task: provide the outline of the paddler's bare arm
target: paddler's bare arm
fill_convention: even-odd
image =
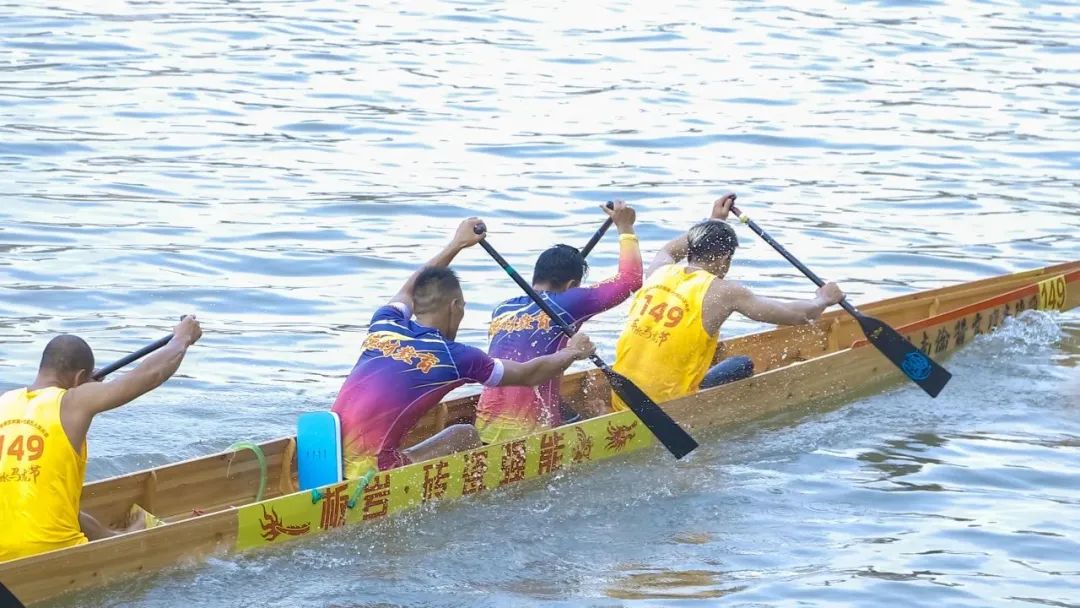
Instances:
[[[664,266],[678,262],[685,259],[689,246],[687,233],[683,233],[663,246],[659,252],[655,255],[646,272],[646,276],[650,276],[658,269]]]
[[[167,345],[149,356],[133,370],[110,382],[88,382],[70,389],[62,398],[60,415],[62,425],[71,443],[76,450],[81,449],[93,417],[97,414],[123,405],[161,385],[175,373],[182,361],[189,346],[195,343],[202,335],[201,327],[193,314],[185,317],[174,329],[173,337]]]
[[[504,367],[504,373],[499,386],[536,386],[562,374],[574,361],[586,358],[595,352],[595,348],[586,334],[578,333],[569,340],[565,348],[555,353],[538,357],[524,363],[507,360],[502,360]]]
[[[703,309],[703,323],[707,332],[711,335],[717,335],[722,324],[732,312],[737,312],[753,320],[780,325],[799,325],[809,323],[817,319],[827,307],[837,303],[843,298],[843,293],[835,283],[828,283],[819,289],[813,299],[793,301],[781,301],[756,295],[748,288],[734,281],[716,280],[710,288]]]
[[[651,276],[658,268],[681,261],[686,258],[689,248],[688,233],[684,233],[663,246],[650,264],[646,272],[646,276]],[[721,220],[726,220],[737,195],[733,193],[728,193],[714,202],[710,219]]]
[[[417,276],[422,269],[428,267],[448,267],[459,252],[478,243],[484,238],[484,234],[477,235],[474,230],[475,226],[483,224],[482,220],[474,217],[464,220],[457,229],[450,243],[434,257],[412,274],[396,295],[390,301],[405,303],[411,311],[414,307],[412,294]]]

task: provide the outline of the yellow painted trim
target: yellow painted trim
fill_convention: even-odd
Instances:
[[[1042,281],[1038,283],[1038,289],[1037,310],[1064,310],[1067,299],[1067,284],[1065,275],[1061,275]]]

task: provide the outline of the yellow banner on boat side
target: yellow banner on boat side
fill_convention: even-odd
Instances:
[[[1067,283],[1064,274],[1038,283],[1038,291],[1037,308],[1040,310],[1064,310],[1066,302],[1067,290]]]
[[[362,482],[352,481],[322,488],[317,493],[301,492],[241,507],[238,516],[237,550],[242,550],[274,544],[344,526],[378,519],[429,501],[459,498],[546,475],[576,464],[604,459],[643,448],[653,443],[653,436],[632,412],[626,411],[535,434],[519,439],[375,474],[366,485],[358,489]]]

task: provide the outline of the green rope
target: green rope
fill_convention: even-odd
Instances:
[[[347,503],[347,507],[350,509],[354,508],[358,502],[358,498],[362,492],[371,481],[375,475],[376,469],[372,468],[359,479],[356,487]],[[311,496],[312,504],[316,504],[324,498],[324,494],[317,488],[311,489]]]
[[[367,471],[364,476],[361,477],[354,491],[347,504],[348,509],[353,509],[358,502],[359,496],[371,481],[375,475],[376,469],[372,468]]]
[[[255,443],[248,441],[241,441],[235,443],[228,447],[226,451],[231,451],[235,453],[240,450],[245,449],[251,450],[255,455],[260,467],[260,477],[259,488],[256,497],[255,502],[261,502],[264,496],[268,478],[266,457],[262,449]],[[232,460],[230,459],[229,467],[231,468]]]

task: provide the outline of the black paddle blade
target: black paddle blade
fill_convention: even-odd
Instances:
[[[604,371],[612,388],[618,395],[652,433],[676,458],[680,459],[698,447],[697,442],[662,409],[637,386],[629,380],[608,367],[604,365]]]
[[[0,585],[0,607],[5,608],[25,608],[24,604],[19,601],[1,582]]]
[[[949,372],[917,348],[894,329],[878,319],[859,314],[856,318],[868,340],[908,377],[932,397],[936,397],[952,377]]]

